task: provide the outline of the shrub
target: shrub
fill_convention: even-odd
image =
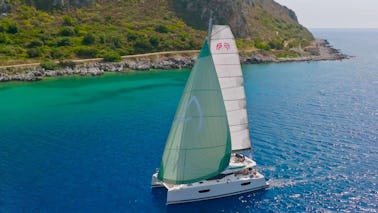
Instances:
[[[45,61],[41,63],[40,62],[40,67],[46,70],[56,70],[60,68],[60,66],[54,62],[50,61]]]
[[[75,52],[78,57],[83,58],[94,58],[97,54],[97,50],[93,48],[83,47],[77,48]]]
[[[121,56],[116,52],[108,52],[110,53],[106,53],[103,57],[103,61],[106,62],[116,62],[121,61]]]
[[[3,54],[7,56],[16,56],[17,54],[16,50],[11,46],[9,45],[5,46],[0,46],[0,54]]]
[[[13,34],[17,33],[19,30],[18,25],[11,20],[12,19],[6,18],[2,18],[4,19],[0,19],[0,32],[4,32],[8,33]]]
[[[139,38],[138,38],[135,43],[134,46],[135,51],[143,53],[148,51],[152,49],[152,47],[149,41],[147,41],[143,39],[143,40]]]
[[[164,25],[159,25],[155,27],[155,31],[161,33],[168,33],[168,28]]]
[[[40,49],[34,48],[29,49],[27,50],[27,54],[29,58],[34,58],[41,57],[42,55],[42,51]]]
[[[255,45],[256,47],[256,48],[264,50],[270,50],[270,46],[264,42],[260,41],[258,43],[257,41]]]
[[[278,40],[273,40],[269,42],[269,44],[270,48],[279,50],[283,49],[284,45],[282,44],[284,43]]]
[[[13,23],[9,25],[7,31],[7,32],[11,34],[15,34],[19,32],[19,29],[17,25]]]
[[[114,37],[112,37],[111,40],[111,45],[113,49],[122,47],[122,43],[120,38],[116,36]]]
[[[27,46],[28,48],[39,47],[43,45],[43,42],[39,40],[34,40],[30,42]]]
[[[104,34],[102,35],[100,35],[99,38],[99,43],[101,44],[105,44],[107,40],[106,37],[106,35]]]
[[[71,27],[65,27],[61,29],[59,33],[61,36],[71,36],[75,35],[75,30]]]
[[[159,44],[159,38],[155,37],[151,37],[149,40],[150,44],[154,47],[157,47]]]
[[[138,38],[137,34],[136,34],[132,32],[128,32],[127,37],[128,40],[130,41],[134,41]]]
[[[290,50],[279,50],[281,51],[277,51],[275,54],[276,57],[279,58],[295,58],[299,57],[298,53],[294,51]]]
[[[89,33],[87,33],[84,37],[82,41],[82,45],[83,44],[87,45],[94,44],[96,40],[96,37],[93,35],[95,34]]]
[[[11,40],[7,34],[1,33],[0,34],[0,44],[7,44],[11,43]]]
[[[76,67],[76,63],[72,61],[60,61],[58,65],[61,67],[65,68],[67,67],[73,69]]]
[[[71,17],[67,15],[63,17],[63,25],[66,26],[73,26],[73,22]]]
[[[57,43],[58,48],[59,47],[64,46],[71,46],[72,44],[72,42],[70,38],[64,38],[60,39]]]
[[[63,57],[64,55],[60,50],[59,48],[54,48],[56,49],[50,50],[50,56],[55,59],[59,59]]]

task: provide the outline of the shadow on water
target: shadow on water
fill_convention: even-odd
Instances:
[[[167,87],[174,86],[172,87],[178,86],[182,86],[182,84],[178,83],[164,83],[160,84],[153,84],[140,86],[129,88],[123,88],[115,90],[100,92],[88,98],[78,101],[69,102],[64,105],[74,105],[89,104],[109,99],[112,99],[117,96],[126,94],[138,91],[149,90],[157,88]],[[76,96],[80,96],[79,94],[75,93]]]

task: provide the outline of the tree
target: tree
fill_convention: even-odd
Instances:
[[[87,45],[94,44],[96,41],[96,37],[91,33],[87,33],[84,37],[82,41],[82,44]]]

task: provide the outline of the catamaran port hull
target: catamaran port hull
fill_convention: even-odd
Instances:
[[[152,186],[158,187],[159,186],[163,186],[167,188],[167,204],[175,204],[198,201],[207,200],[229,196],[235,195],[257,190],[264,189],[268,187],[264,176],[259,173],[255,171],[251,171],[250,173],[246,174],[230,174],[218,179],[215,179],[197,182],[192,184],[187,184],[175,185],[163,183],[156,179],[155,180],[158,182],[154,182],[154,176],[156,177],[154,173],[153,177]]]

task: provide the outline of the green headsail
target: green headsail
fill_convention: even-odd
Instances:
[[[159,180],[172,184],[179,184],[192,183],[213,177],[225,170],[229,164],[231,152],[231,143],[230,134],[224,102],[219,82],[207,40],[206,40],[198,57],[189,77],[173,122],[167,141],[158,175]]]

